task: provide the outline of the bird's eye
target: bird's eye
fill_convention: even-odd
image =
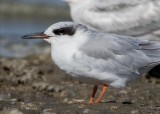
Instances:
[[[56,35],[63,35],[64,34],[64,30],[62,29],[57,29],[52,32]]]
[[[73,35],[75,33],[75,29],[72,27],[64,27],[66,28],[62,28],[53,30],[53,33],[56,35]]]

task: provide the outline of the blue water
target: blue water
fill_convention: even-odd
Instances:
[[[14,18],[10,19],[1,19],[0,24],[1,25],[0,28],[0,35],[6,36],[9,35],[17,36],[21,36],[27,33],[35,32],[39,31],[43,31],[53,23],[54,23],[54,21],[50,22],[44,20],[40,20],[34,19],[29,20]]]
[[[27,56],[31,54],[39,53],[43,53],[49,50],[50,45],[44,41],[40,40],[23,40],[22,41],[21,36],[31,33],[45,31],[45,29],[49,27],[51,24],[55,23],[56,20],[53,19],[52,21],[44,20],[40,20],[36,18],[28,19],[15,17],[13,18],[3,18],[1,14],[0,15],[0,57],[23,57]],[[33,4],[56,5],[60,5],[65,7],[68,4],[62,0],[0,0],[0,4],[2,2],[14,3]]]
[[[18,0],[25,3],[30,3],[35,4],[39,3],[40,4],[44,4],[51,5],[49,4],[53,5],[51,4],[57,5],[61,5],[66,3],[62,0]]]
[[[17,3],[21,3],[34,4],[40,4],[53,5],[66,5],[66,3],[62,0],[1,0],[0,2],[6,2]]]
[[[7,57],[24,57],[31,54],[36,53],[44,53],[49,45],[44,41],[40,40],[25,40],[21,39],[21,36],[25,35],[30,33],[39,32],[43,31],[53,23],[55,22],[53,20],[52,22],[46,21],[37,21],[37,19],[27,20],[23,19],[19,19],[17,18],[15,19],[5,19],[0,21],[0,56]]]

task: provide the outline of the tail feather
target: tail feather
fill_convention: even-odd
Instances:
[[[145,50],[159,50],[160,48],[160,42],[156,42],[152,41],[153,42],[149,41],[151,42],[146,41],[144,42],[142,44],[142,41],[139,45],[140,47]]]
[[[149,57],[150,57],[153,63],[156,62],[157,63],[158,62],[159,64],[160,58],[160,42],[145,42],[140,44],[142,52],[143,52]]]

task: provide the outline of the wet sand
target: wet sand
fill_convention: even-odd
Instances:
[[[70,79],[67,74],[58,69],[56,65],[54,65],[50,57],[50,54],[42,56],[43,55],[32,55],[28,57],[21,59],[12,59],[0,58],[0,114],[107,114],[160,114],[160,79],[156,79],[152,78],[148,80],[145,76],[134,82],[128,87],[124,89],[120,89],[110,88],[105,96],[104,101],[100,104],[88,105],[87,103],[91,93],[92,87],[91,85],[84,84],[74,80]],[[98,95],[99,93],[102,87],[99,87]]]

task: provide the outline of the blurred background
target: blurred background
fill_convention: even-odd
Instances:
[[[49,51],[49,44],[44,41],[40,40],[22,40],[20,37],[26,34],[31,33],[44,31],[47,28],[52,24],[59,21],[64,21],[71,20],[70,16],[69,15],[69,10],[68,6],[64,1],[60,0],[0,0],[0,56],[3,57],[13,58],[17,57],[19,58],[24,57],[28,55],[30,55],[34,53],[45,53]]]

